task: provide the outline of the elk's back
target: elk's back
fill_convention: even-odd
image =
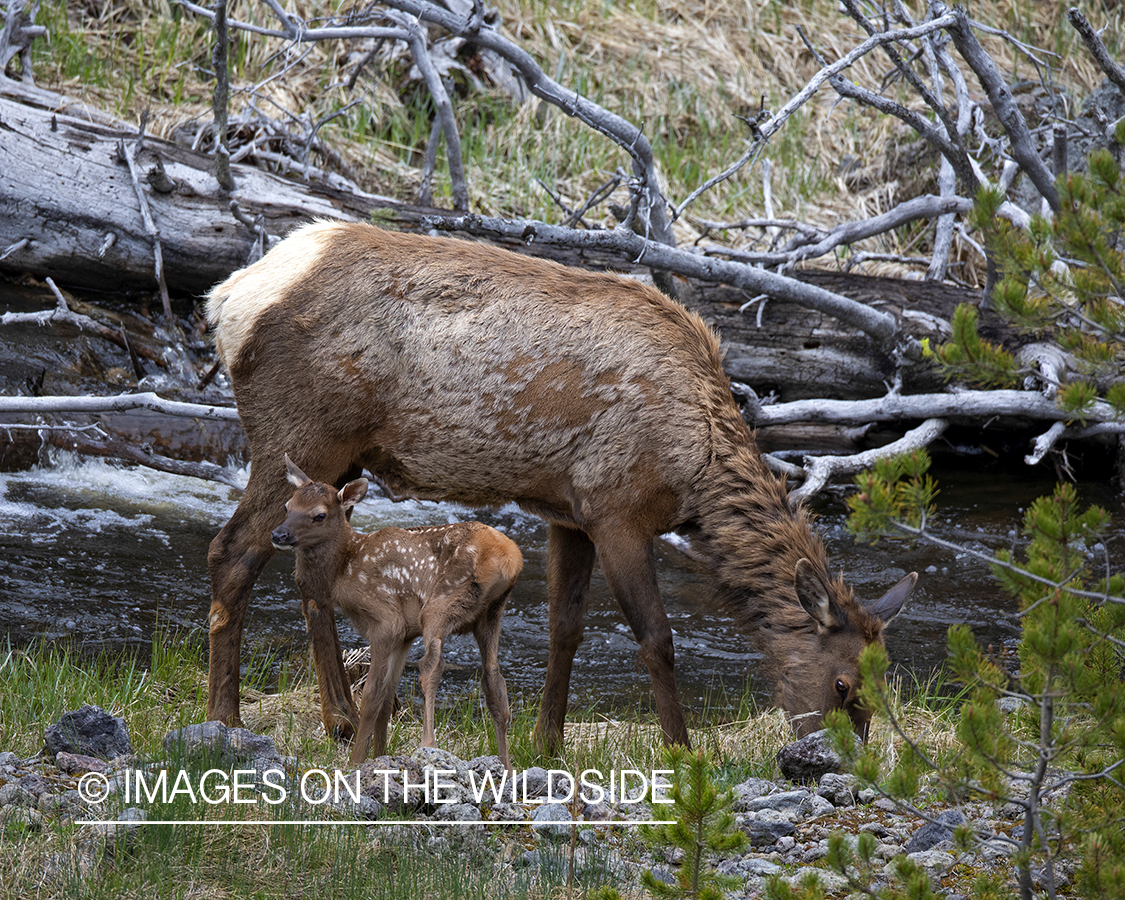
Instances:
[[[615,504],[627,515],[639,505],[659,506],[654,527],[670,527],[690,517],[692,485],[711,458],[715,421],[738,416],[722,367],[717,339],[700,319],[652,288],[617,276],[589,273],[458,240],[392,233],[365,224],[317,223],[298,230],[259,261],[212,290],[208,310],[254,453],[286,451],[278,442],[341,445],[400,493],[493,506],[513,500],[552,519],[580,524]]]

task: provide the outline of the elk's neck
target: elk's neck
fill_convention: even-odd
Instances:
[[[760,457],[749,430],[739,421],[716,439],[714,456],[704,475],[693,543],[715,576],[719,601],[768,657],[778,653],[777,635],[814,634],[815,624],[796,597],[795,578],[797,561],[804,558],[827,569],[827,559],[821,540],[813,534],[804,511],[790,508],[784,480],[770,472]]]

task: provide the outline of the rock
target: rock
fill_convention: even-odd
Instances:
[[[751,778],[733,787],[735,798],[731,808],[735,812],[746,811],[748,803],[762,797],[780,791],[779,787],[773,782],[765,779]]]
[[[257,734],[245,728],[237,727],[227,729],[225,748],[238,758],[275,761],[280,760],[280,756],[272,739],[267,736]]]
[[[917,830],[905,845],[904,852],[909,855],[930,850],[943,841],[952,840],[954,827],[966,824],[966,819],[959,810],[946,810],[938,815],[935,822],[928,823]]]
[[[65,751],[59,751],[56,757],[56,764],[61,772],[68,774],[80,774],[88,772],[103,772],[109,767],[105,761],[92,756],[72,753]]]
[[[737,817],[741,828],[749,837],[752,847],[768,847],[774,845],[779,838],[793,835],[796,830],[794,824],[786,814],[775,810],[763,810],[755,812],[748,812]]]
[[[65,713],[55,724],[48,727],[43,736],[48,757],[54,758],[59,752],[95,756],[106,760],[133,753],[132,747],[124,719],[112,715],[96,706],[84,705],[77,710]]]
[[[437,806],[434,818],[441,821],[474,822],[483,821],[479,808],[470,803],[458,803],[456,804],[441,804]]]
[[[796,815],[806,815],[810,809],[810,802],[812,795],[808,790],[797,790],[771,794],[746,801],[743,805],[745,811],[755,812],[769,809]]]
[[[548,784],[548,774],[546,770],[537,766],[533,766],[516,775],[517,790],[519,798],[533,798],[542,796],[547,792]]]
[[[834,772],[827,772],[821,778],[816,793],[830,802],[834,807],[843,808],[855,805],[859,788],[859,781],[854,775]]]
[[[843,761],[831,748],[826,730],[821,730],[784,747],[778,753],[777,759],[783,775],[793,781],[801,783],[818,782],[826,773],[842,771]]]
[[[951,854],[942,850],[932,849],[908,854],[908,858],[930,872],[942,872],[953,866],[957,859]]]
[[[569,811],[564,804],[557,803],[546,803],[537,807],[532,814],[532,828],[534,833],[541,837],[551,839],[560,840],[568,836],[573,820]]]
[[[21,785],[12,782],[0,786],[0,808],[14,807],[29,808],[37,805],[36,796]]]
[[[0,753],[0,771],[13,770],[21,765],[22,761],[18,755],[10,751],[4,751]]]
[[[165,736],[163,745],[166,752],[175,755],[194,756],[211,752],[239,760],[250,760],[267,764],[280,762],[281,758],[272,739],[241,727],[229,728],[218,720],[190,725],[170,731]]]
[[[191,756],[197,755],[206,751],[221,751],[226,747],[227,726],[217,720],[185,726],[168,732],[164,738],[163,745],[166,752]]]

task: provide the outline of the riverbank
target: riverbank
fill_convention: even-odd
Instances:
[[[10,688],[0,698],[0,896],[7,897],[203,897],[325,895],[367,897],[587,897],[608,886],[628,897],[648,897],[639,880],[645,870],[672,881],[684,857],[645,839],[638,822],[665,819],[668,776],[655,725],[643,719],[587,721],[575,710],[561,758],[542,761],[529,743],[534,709],[517,708],[512,730],[515,789],[492,755],[491,732],[478,695],[440,713],[438,751],[416,751],[420,729],[411,702],[395,717],[388,755],[355,768],[346,763],[347,750],[326,739],[319,727],[317,696],[308,683],[276,695],[249,689],[244,696],[245,730],[202,724],[205,674],[196,646],[165,638],[146,667],[108,656],[91,658],[49,647],[3,653],[0,675]],[[874,836],[876,865],[861,875],[872,887],[892,878],[894,858],[906,855],[927,872],[939,896],[966,895],[981,872],[1008,877],[1008,846],[995,840],[963,853],[954,847],[949,826],[963,821],[992,834],[1011,833],[1016,810],[985,803],[918,797],[918,814],[904,812],[846,775],[831,774],[804,784],[782,778],[776,755],[789,739],[780,714],[767,713],[692,732],[694,742],[710,753],[714,783],[734,791],[735,824],[750,839],[746,848],[708,862],[741,885],[729,896],[760,897],[772,876],[796,883],[815,872],[831,897],[853,893],[845,877],[828,869],[830,835],[838,830],[852,847],[865,835]],[[934,751],[953,741],[949,716],[911,700],[901,712]],[[72,731],[64,714],[90,703],[100,707],[101,737],[86,745],[59,744]],[[888,729],[877,724],[873,739],[895,749]]]

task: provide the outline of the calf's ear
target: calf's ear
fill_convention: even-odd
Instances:
[[[312,482],[291,459],[285,453],[284,458],[286,467],[287,479],[290,484],[297,488],[303,487]]]
[[[338,492],[338,498],[346,513],[365,497],[368,489],[368,480],[365,478],[359,478],[348,483]]]

